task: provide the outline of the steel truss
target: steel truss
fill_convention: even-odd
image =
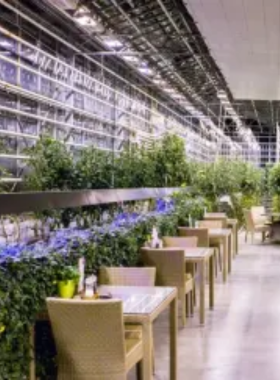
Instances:
[[[89,145],[105,150],[116,152],[120,151],[124,141],[136,138],[141,141],[152,141],[158,138],[166,131],[172,131],[184,137],[188,143],[188,155],[196,159],[207,160],[211,157],[206,140],[200,130],[198,120],[180,113],[167,103],[162,101],[162,97],[149,94],[116,73],[115,78],[110,68],[78,52],[74,45],[55,37],[38,24],[29,22],[9,4],[9,20],[5,20],[5,12],[0,12],[0,141],[0,163],[12,170],[17,177],[23,172],[28,157],[24,152],[25,148],[33,145],[41,134],[46,133],[66,143],[72,149],[80,149]]]
[[[200,110],[205,114],[209,114],[216,123],[220,109],[208,107],[209,103],[217,103],[217,91],[222,90],[231,95],[223,77],[211,56],[207,47],[194,22],[184,6],[181,0],[164,0],[136,1],[128,2],[124,0],[120,1],[113,0],[109,1],[96,1],[86,0],[82,2],[96,14],[100,17],[105,26],[111,29],[119,36],[125,36],[123,39],[138,52],[144,53],[149,64],[183,94]]]
[[[116,153],[121,150],[125,141],[143,141],[149,143],[161,137],[166,131],[173,132],[185,138],[187,154],[193,159],[207,161],[216,159],[218,155],[233,156],[237,154],[234,147],[230,143],[209,134],[209,129],[203,125],[203,118],[193,117],[171,101],[147,81],[139,79],[132,75],[114,69],[110,58],[101,56],[99,60],[89,53],[89,42],[86,43],[87,49],[82,50],[78,48],[72,35],[65,39],[53,31],[48,13],[42,24],[14,6],[16,2],[0,0],[0,163],[12,170],[17,178],[23,173],[28,157],[25,153],[25,148],[33,145],[41,134],[48,134],[66,143],[70,149],[78,150],[90,145]],[[129,10],[126,1],[113,1],[102,2],[102,8],[98,9],[98,2],[83,1],[103,19],[105,24],[127,36],[127,43],[138,51],[148,53],[147,59],[173,86],[177,88],[201,110],[219,124],[221,119],[217,89],[223,89],[231,96],[221,74],[210,56],[206,46],[195,25],[186,12],[179,12],[180,3],[176,0],[177,8],[171,0],[136,1],[137,7]],[[256,102],[251,104],[254,115],[260,111]],[[239,155],[246,158],[245,147]],[[45,26],[49,20],[49,29]]]

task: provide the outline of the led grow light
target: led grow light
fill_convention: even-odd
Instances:
[[[123,47],[123,46],[122,42],[116,39],[112,38],[108,38],[104,40],[104,42],[108,47],[113,48],[119,48]]]

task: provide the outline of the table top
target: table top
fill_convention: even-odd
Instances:
[[[229,225],[233,225],[238,224],[238,220],[237,219],[229,218],[228,217],[227,222]]]
[[[214,213],[207,213],[203,216],[206,218],[225,218],[227,217],[226,213],[212,212]]]
[[[215,238],[226,237],[230,235],[232,231],[230,230],[232,229],[215,228],[210,228],[209,231],[209,237],[211,238]]]
[[[212,248],[205,248],[201,247],[193,248],[189,247],[191,248],[186,248],[184,249],[185,255],[185,259],[188,260],[196,261],[197,260],[202,260],[207,258],[212,255],[213,255],[214,251]]]
[[[168,304],[176,297],[177,293],[177,289],[171,287],[127,286],[111,286],[103,285],[98,288],[98,291],[100,294],[105,293],[110,293],[114,299],[121,299],[123,302],[123,310],[124,314],[129,315],[134,315],[145,316],[150,315],[154,313],[167,303]]]
[[[280,217],[280,213],[278,212],[273,212],[269,213],[261,214],[261,216],[266,217]]]
[[[177,247],[173,246],[175,247],[165,247],[161,248],[161,250],[170,251],[178,250],[179,251],[184,251],[185,257],[186,260],[197,261],[205,259],[214,254],[214,252],[212,248],[204,247]]]

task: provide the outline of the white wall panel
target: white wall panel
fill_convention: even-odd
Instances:
[[[280,0],[185,0],[186,5],[197,23],[208,45],[213,56],[224,75],[235,98],[240,99],[269,100],[280,100]]]

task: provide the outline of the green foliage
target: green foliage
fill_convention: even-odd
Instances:
[[[11,176],[11,174],[9,173],[7,169],[1,166],[0,167],[0,179],[3,178],[7,178]],[[8,190],[8,184],[4,183],[5,182],[0,182],[0,192],[4,192]]]
[[[279,195],[280,193],[280,163],[276,163],[271,169],[269,173],[269,187],[272,193],[272,194]]]
[[[34,324],[36,316],[44,307],[45,299],[48,295],[53,295],[56,287],[54,284],[55,279],[51,261],[41,263],[36,260],[30,260],[16,263],[8,263],[5,268],[0,268],[0,324],[6,328],[0,335],[0,369],[1,379],[5,380],[12,379],[19,380],[24,379],[28,372],[30,358],[29,357],[30,348],[29,345],[29,339],[30,327]]]
[[[176,210],[177,222],[178,226],[189,226],[189,217],[190,215],[193,221],[204,219],[203,218],[205,208],[209,211],[213,210],[211,203],[205,198],[199,197],[193,198],[188,194],[183,191],[173,195],[177,205]]]
[[[262,174],[261,170],[248,163],[240,161],[229,161],[224,159],[220,159],[213,163],[197,163],[193,170],[194,174],[192,180],[193,190],[215,202],[219,196],[228,195],[241,192],[245,194],[261,193]]]
[[[207,198],[211,205],[211,208],[216,211],[218,207],[218,199],[225,194],[231,197],[233,205],[233,212],[231,216],[237,218],[241,224],[243,221],[243,214],[242,209],[246,206],[259,204],[260,196],[262,191],[263,175],[262,170],[249,163],[241,161],[229,161],[224,159],[220,159],[213,163],[200,163],[192,164],[193,169],[193,173],[191,184],[193,194],[198,194]]]
[[[244,218],[243,209],[249,209],[253,206],[256,206],[260,204],[260,198],[259,194],[252,194],[252,193],[247,195],[245,194],[240,193],[236,194],[232,194],[231,199],[233,204],[233,208],[234,212],[232,216],[238,219],[240,225],[241,223],[241,226],[244,222]]]
[[[280,212],[280,163],[278,163],[273,166],[267,168],[267,193],[272,195],[272,208],[274,212]]]
[[[204,201],[187,199],[187,203],[182,196],[179,203],[176,199],[176,209],[174,213],[167,215],[162,215],[147,218],[128,229],[122,229],[112,232],[108,230],[108,232],[96,237],[98,242],[88,241],[79,246],[73,245],[68,254],[64,256],[54,254],[42,259],[32,259],[28,258],[19,262],[10,262],[0,266],[0,378],[4,380],[14,379],[19,380],[25,379],[28,375],[29,363],[29,335],[30,329],[34,324],[37,316],[45,307],[45,297],[57,295],[57,280],[77,279],[78,275],[76,268],[79,257],[86,257],[86,275],[97,273],[99,268],[104,265],[109,266],[134,266],[139,264],[139,252],[155,224],[159,227],[160,235],[177,235],[177,226],[182,224],[179,216],[189,212],[194,219],[196,215],[202,215]],[[46,380],[46,370],[53,361],[46,357],[46,352],[44,357],[36,358],[42,360],[37,367],[37,375]]]
[[[271,193],[270,180],[270,175],[271,169],[272,169],[274,165],[270,163],[266,164],[263,170],[262,175],[262,185],[261,190],[262,194],[264,194],[268,195]]]
[[[64,144],[43,135],[34,147],[30,148],[27,152],[31,157],[29,164],[30,170],[26,178],[26,182],[28,190],[36,190],[40,191],[57,189],[61,190],[68,189],[98,189],[115,187],[116,188],[156,187],[173,186],[179,186],[184,182],[188,182],[189,175],[184,142],[181,138],[175,135],[166,135],[160,140],[154,143],[148,149],[143,143],[142,145],[127,143],[117,158],[111,153],[106,152],[90,147],[82,150],[80,155],[75,161]]]
[[[144,145],[130,144],[126,145],[120,155],[116,160],[115,167],[115,187],[127,188],[140,187],[171,187],[179,186],[184,182],[188,181],[188,165],[186,159],[186,155],[184,141],[178,136],[167,134],[163,139],[153,143],[148,150]]]
[[[161,141],[158,146],[156,144],[153,155],[155,156],[155,174],[156,182],[158,187],[170,187],[179,186],[188,180],[188,168],[186,160],[186,155],[185,144],[183,139],[175,135],[167,134]]]
[[[184,187],[191,186],[192,192],[188,195],[182,191],[175,195],[176,209],[172,214],[149,218],[128,229],[104,233],[96,238],[98,243],[91,241],[77,247],[73,246],[69,254],[65,256],[52,255],[46,259],[37,260],[29,259],[0,266],[0,380],[21,380],[27,377],[29,364],[29,329],[34,323],[39,312],[45,308],[45,297],[56,295],[57,290],[56,281],[77,278],[76,265],[79,257],[86,257],[86,274],[97,273],[100,266],[136,266],[139,262],[139,250],[150,234],[153,226],[157,225],[160,235],[177,235],[177,226],[186,226],[189,222],[189,215],[194,221],[202,218],[205,206],[209,211],[216,210],[218,197],[226,194],[232,197],[234,208],[234,216],[242,220],[242,209],[258,204],[263,182],[262,171],[247,163],[220,159],[213,163],[187,162],[184,141],[175,135],[166,135],[164,138],[151,144],[148,149],[145,145],[127,144],[118,156],[89,147],[82,152],[76,161],[63,144],[48,137],[43,137],[28,152],[31,156],[29,165],[31,170],[26,179],[28,189],[33,190],[95,189],[110,188],[161,187]],[[79,210],[67,210],[48,213],[43,217],[51,216],[54,224],[67,226],[78,212],[78,225],[83,228],[102,223],[103,208],[83,208]],[[280,194],[280,167],[276,165],[269,173],[269,186],[276,194]],[[44,373],[45,363],[38,367],[38,376],[46,377]],[[109,210],[112,214],[117,210],[115,206]],[[280,209],[279,196],[275,201]]]
[[[273,212],[277,213],[280,212],[280,196],[278,195],[274,195],[272,199],[272,208]]]
[[[82,151],[80,157],[77,162],[75,166],[75,177],[73,180],[72,188],[77,189],[99,189],[110,188],[112,187],[113,169],[113,157],[112,153],[110,153],[95,149],[94,147],[88,147]]]
[[[123,150],[117,158],[116,157],[115,164],[114,172],[115,186],[117,188],[132,188],[145,187],[154,180],[153,165],[150,161],[150,154],[144,147],[140,147],[136,144],[126,144]]]
[[[78,281],[79,279],[79,272],[77,268],[78,267],[68,265],[64,266],[66,265],[62,262],[60,266],[57,269],[56,267],[55,276],[57,281],[64,281],[73,280]]]
[[[26,185],[29,190],[43,191],[50,190],[57,190],[55,189],[63,190],[71,188],[74,174],[74,169],[72,157],[68,151],[66,145],[58,141],[46,136],[42,136],[36,144],[26,152],[30,155],[29,165],[30,171],[26,178]]]
[[[262,182],[263,174],[262,170],[250,164],[244,162],[240,162],[239,161],[237,170],[238,169],[237,173],[240,184],[239,189],[239,193],[240,191],[243,195],[252,196],[260,196],[262,189]]]

